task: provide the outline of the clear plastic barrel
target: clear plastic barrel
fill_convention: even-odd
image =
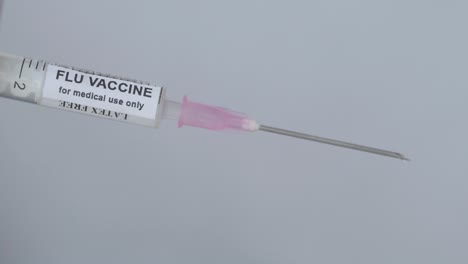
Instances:
[[[42,86],[44,81],[47,64],[46,62],[10,55],[0,53],[0,96],[33,103],[37,103],[40,99]]]
[[[123,82],[130,83],[136,86],[144,85],[146,83],[135,80],[132,80],[95,72],[50,64],[41,60],[37,60],[11,55],[0,53],[0,97],[3,97],[60,109],[124,122],[131,123],[153,127],[158,127],[164,111],[165,105],[165,89],[159,87],[153,86],[157,91],[151,101],[151,107],[153,114],[139,115],[125,109],[120,111],[113,109],[109,105],[113,106],[109,98],[98,103],[91,101],[83,102],[83,100],[77,102],[82,96],[68,96],[69,100],[47,96],[45,92],[48,89],[62,88],[60,84],[53,87],[51,84],[46,82],[50,74],[55,68],[59,68],[65,71],[73,71],[91,76],[95,79],[103,79],[112,80],[112,83]],[[95,89],[97,93],[104,90]],[[90,89],[93,87],[84,87],[83,89]],[[68,86],[65,82],[63,85]]]

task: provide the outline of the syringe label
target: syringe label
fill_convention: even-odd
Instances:
[[[131,115],[149,119],[155,119],[162,88],[149,85],[86,73],[65,68],[53,65],[48,65],[43,91],[43,98],[74,103]]]

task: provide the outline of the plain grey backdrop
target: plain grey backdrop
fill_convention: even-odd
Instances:
[[[169,98],[179,100],[186,94],[196,101],[212,103],[247,112],[266,124],[399,151],[413,159],[410,163],[269,134],[216,133],[190,128],[177,129],[175,122],[167,121],[157,130],[70,113],[0,98],[0,260],[1,264],[156,263],[450,263],[468,263],[468,149],[467,133],[468,67],[467,2],[452,0],[356,0],[278,1],[256,0],[214,1],[150,0],[118,1],[8,0],[4,3],[0,39],[1,51],[149,81],[167,86]]]

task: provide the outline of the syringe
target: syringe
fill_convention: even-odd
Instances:
[[[345,142],[262,125],[247,115],[224,108],[193,102],[184,97],[181,103],[166,99],[166,89],[144,82],[46,62],[45,61],[10,55],[0,53],[0,96],[12,99],[105,118],[115,120],[157,128],[162,118],[178,120],[178,126],[190,126],[219,131],[223,130],[254,131],[264,131],[342,147],[405,160],[409,160],[400,153],[363,146]]]

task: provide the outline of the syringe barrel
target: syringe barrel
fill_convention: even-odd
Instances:
[[[22,67],[24,69],[25,59],[17,56],[2,54],[0,52],[0,96],[16,100],[27,101],[25,102],[36,103],[40,100],[40,96],[42,89],[42,84],[46,73],[37,70],[27,71],[23,72]],[[44,67],[44,62],[40,62],[42,71]],[[29,67],[29,60],[25,65]]]
[[[158,127],[165,108],[165,89],[143,82],[94,72],[50,63],[38,60],[0,53],[0,97],[23,101],[99,117],[154,127]]]

